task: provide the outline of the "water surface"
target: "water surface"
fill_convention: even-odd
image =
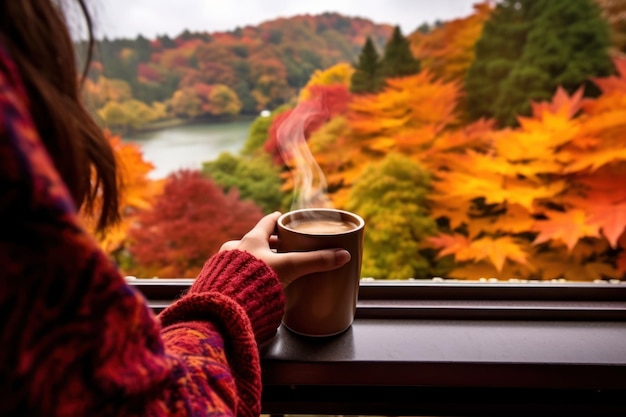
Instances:
[[[252,120],[248,118],[236,121],[221,123],[183,125],[152,132],[143,133],[124,137],[124,141],[138,144],[141,148],[145,159],[155,165],[155,170],[151,172],[149,176],[154,179],[166,177],[170,173],[182,168],[195,169],[200,169],[202,162],[214,160],[223,152],[238,153],[245,143]]]

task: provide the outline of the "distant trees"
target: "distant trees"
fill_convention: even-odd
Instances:
[[[381,63],[381,75],[385,78],[389,78],[402,77],[417,74],[420,70],[420,63],[413,55],[410,49],[409,42],[402,34],[400,29],[397,25],[394,30],[391,38],[386,45],[383,57]]]
[[[599,7],[591,0],[504,0],[497,5],[490,19],[486,22],[481,36],[476,45],[476,57],[468,73],[465,84],[467,95],[467,113],[472,121],[482,117],[495,118],[501,126],[512,126],[517,124],[517,115],[530,115],[530,100],[548,100],[556,90],[557,86],[563,86],[570,94],[582,84],[586,84],[589,94],[597,93],[597,89],[587,83],[590,76],[605,76],[614,71],[608,53],[610,42],[607,24],[601,17]]]
[[[324,69],[341,62],[350,62],[355,58],[365,37],[370,36],[375,47],[382,47],[391,34],[392,28],[388,25],[377,25],[366,19],[344,17],[334,12],[316,16],[302,16],[266,22],[256,27],[250,26],[232,31],[209,34],[185,31],[175,38],[163,35],[151,40],[139,36],[134,39],[103,39],[99,42],[90,78],[92,82],[99,83],[100,78],[126,84],[127,99],[136,99],[151,107],[155,101],[174,105],[167,108],[167,117],[219,117],[236,114],[255,114],[264,109],[273,110],[288,102],[306,83],[316,70]],[[182,91],[197,84],[220,87],[213,91],[210,111],[204,98]],[[95,114],[111,101],[121,102],[113,96],[101,95],[97,105],[91,106]],[[120,116],[120,105],[111,105],[105,113]],[[84,42],[79,44],[77,49],[83,53],[86,49]],[[120,125],[108,125],[118,131]]]
[[[350,91],[357,94],[366,93],[371,93],[379,91],[382,85],[382,79],[380,57],[373,44],[369,36],[359,56],[358,61],[354,66],[355,70],[352,76],[351,83],[351,87]]]
[[[387,43],[382,58],[378,54],[371,39],[368,37],[362,50],[357,63],[354,65],[355,71],[352,77],[351,92],[358,94],[379,92],[385,84],[385,79],[389,78],[400,77],[416,74],[420,71],[420,63],[412,54],[409,43],[406,38],[402,35],[400,28],[396,26],[391,37]]]

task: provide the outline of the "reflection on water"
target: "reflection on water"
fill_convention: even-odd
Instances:
[[[145,159],[155,165],[155,170],[151,172],[150,177],[154,179],[166,177],[170,173],[179,169],[186,168],[200,169],[203,162],[215,159],[222,152],[238,153],[247,139],[249,128],[252,120],[243,119],[231,122],[221,123],[186,125],[169,128],[162,130],[124,137],[124,141],[136,143],[141,147]]]

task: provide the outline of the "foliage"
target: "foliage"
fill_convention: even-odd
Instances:
[[[206,116],[216,117],[225,116],[233,116],[239,113],[242,105],[236,93],[231,89],[224,85],[209,85],[201,83],[197,83],[193,85],[176,91],[172,97],[167,103],[172,112],[176,116],[191,119]]]
[[[264,213],[268,214],[274,211],[283,209],[281,205],[286,195],[281,191],[282,181],[279,174],[279,169],[273,164],[269,155],[263,152],[247,157],[237,157],[229,153],[223,153],[214,161],[203,163],[202,174],[214,180],[226,194],[232,189],[237,189],[242,200],[251,200],[262,209]]]
[[[149,209],[140,211],[129,233],[131,244],[129,249],[134,261],[134,267],[129,272],[137,276],[146,277],[156,276],[164,278],[169,277],[195,277],[207,259],[220,248],[223,243],[229,240],[240,239],[262,216],[261,210],[253,203],[240,201],[237,191],[233,189],[225,195],[212,180],[202,177],[199,171],[180,171],[169,176],[166,180],[163,192]]]
[[[591,76],[602,76],[611,73],[612,67],[607,50],[609,44],[607,24],[601,19],[598,7],[590,0],[505,0],[500,2],[485,25],[481,36],[476,45],[476,58],[471,66],[466,79],[467,100],[467,111],[472,121],[482,117],[494,117],[502,127],[517,125],[517,116],[530,114],[530,100],[544,100],[549,98],[559,85],[572,93]],[[589,93],[594,94],[591,86]]]
[[[337,135],[334,140],[328,139],[320,140],[313,137],[310,141],[316,143],[317,150],[315,157],[327,177],[329,189],[333,201],[339,208],[346,204],[350,188],[361,174],[364,166],[369,163],[379,161],[388,153],[396,152],[418,158],[422,151],[432,145],[437,133],[459,121],[454,111],[459,93],[459,85],[436,80],[428,71],[423,71],[417,75],[387,80],[387,87],[377,94],[369,95],[355,95],[345,103],[345,111],[336,115],[346,119],[346,125],[335,126]]]
[[[102,108],[97,113],[100,119],[107,128],[119,132],[123,132],[140,129],[150,123],[162,119],[167,115],[164,106],[160,103],[154,103],[151,107],[140,101],[134,99],[130,99],[122,102],[110,101]]]
[[[360,214],[368,225],[364,240],[364,256],[362,268],[362,276],[378,278],[400,279],[428,276],[429,262],[419,255],[419,248],[424,239],[436,230],[435,221],[429,217],[426,202],[430,180],[428,173],[417,164],[405,156],[390,153],[381,162],[369,166],[354,184],[346,208]]]
[[[491,14],[492,8],[490,1],[485,2],[474,5],[474,13],[466,17],[447,21],[442,25],[431,30],[417,31],[408,36],[412,53],[420,61],[422,68],[427,69],[437,77],[447,81],[464,80],[467,72],[475,57],[474,47],[481,34],[485,22]]]
[[[450,275],[462,278],[486,277],[585,280],[617,278],[624,274],[624,233],[626,225],[626,195],[623,186],[626,180],[625,120],[626,62],[617,61],[621,76],[596,81],[603,93],[599,98],[583,101],[581,89],[571,96],[560,88],[549,103],[533,103],[533,117],[520,119],[520,128],[495,131],[490,137],[493,147],[486,152],[467,151],[447,154],[446,164],[437,171],[433,203],[449,221],[450,233],[431,240],[432,244],[441,249],[440,255],[454,255],[460,266]],[[444,214],[447,209],[456,215]]]

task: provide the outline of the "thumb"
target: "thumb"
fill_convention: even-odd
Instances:
[[[337,269],[350,261],[351,257],[350,253],[344,249],[329,249],[327,250],[321,250],[306,252],[290,252],[281,254],[283,257],[283,264],[291,266],[287,272],[286,270],[283,276],[287,282],[283,282],[283,285],[286,286],[298,278],[312,273],[329,271]]]

